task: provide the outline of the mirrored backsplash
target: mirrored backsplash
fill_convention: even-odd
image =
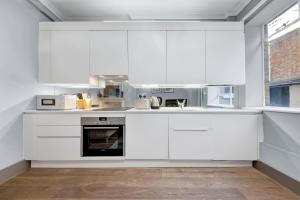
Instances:
[[[161,97],[162,101],[162,106],[175,106],[177,99],[182,100],[186,100],[186,106],[195,107],[201,106],[206,107],[224,107],[228,108],[235,107],[242,107],[244,104],[243,100],[244,90],[244,86],[207,86],[203,88],[135,88],[127,83],[122,83],[116,87],[116,85],[112,86],[113,87],[108,86],[104,89],[90,88],[71,88],[53,87],[53,94],[46,93],[50,95],[71,94],[86,93],[89,95],[92,101],[92,105],[95,106],[99,105],[99,98],[123,98],[125,107],[134,107],[136,100],[140,98],[149,98],[153,96]]]

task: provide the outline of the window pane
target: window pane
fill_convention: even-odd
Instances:
[[[300,103],[296,98],[300,98],[300,87],[294,87],[300,84],[300,25],[298,4],[297,4],[275,19],[265,26],[266,41],[265,42],[265,58],[264,62],[265,68],[265,103],[267,106],[300,107]]]
[[[284,87],[278,86],[280,87],[270,87],[270,94],[271,100],[270,104],[271,106],[288,107],[289,105],[289,86],[282,86]]]
[[[268,30],[268,37],[269,37],[282,30],[286,27],[295,22],[299,17],[299,9],[298,4],[297,4],[293,6],[281,15],[277,17],[269,23],[268,24],[267,26]]]

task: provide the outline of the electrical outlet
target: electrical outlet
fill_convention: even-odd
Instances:
[[[147,97],[147,93],[139,93],[138,95],[137,93],[137,98],[142,99],[146,99]]]

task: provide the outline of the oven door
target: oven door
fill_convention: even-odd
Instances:
[[[124,154],[124,126],[122,125],[110,125],[92,126],[86,125],[84,126],[83,127],[83,156],[123,156]]]

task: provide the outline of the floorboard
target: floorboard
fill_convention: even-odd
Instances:
[[[299,196],[296,195],[273,180],[253,168],[124,168],[116,169],[32,169],[14,178],[0,186],[0,200],[67,200],[126,199],[132,199],[136,200],[141,199],[161,199],[216,200],[300,200]]]

